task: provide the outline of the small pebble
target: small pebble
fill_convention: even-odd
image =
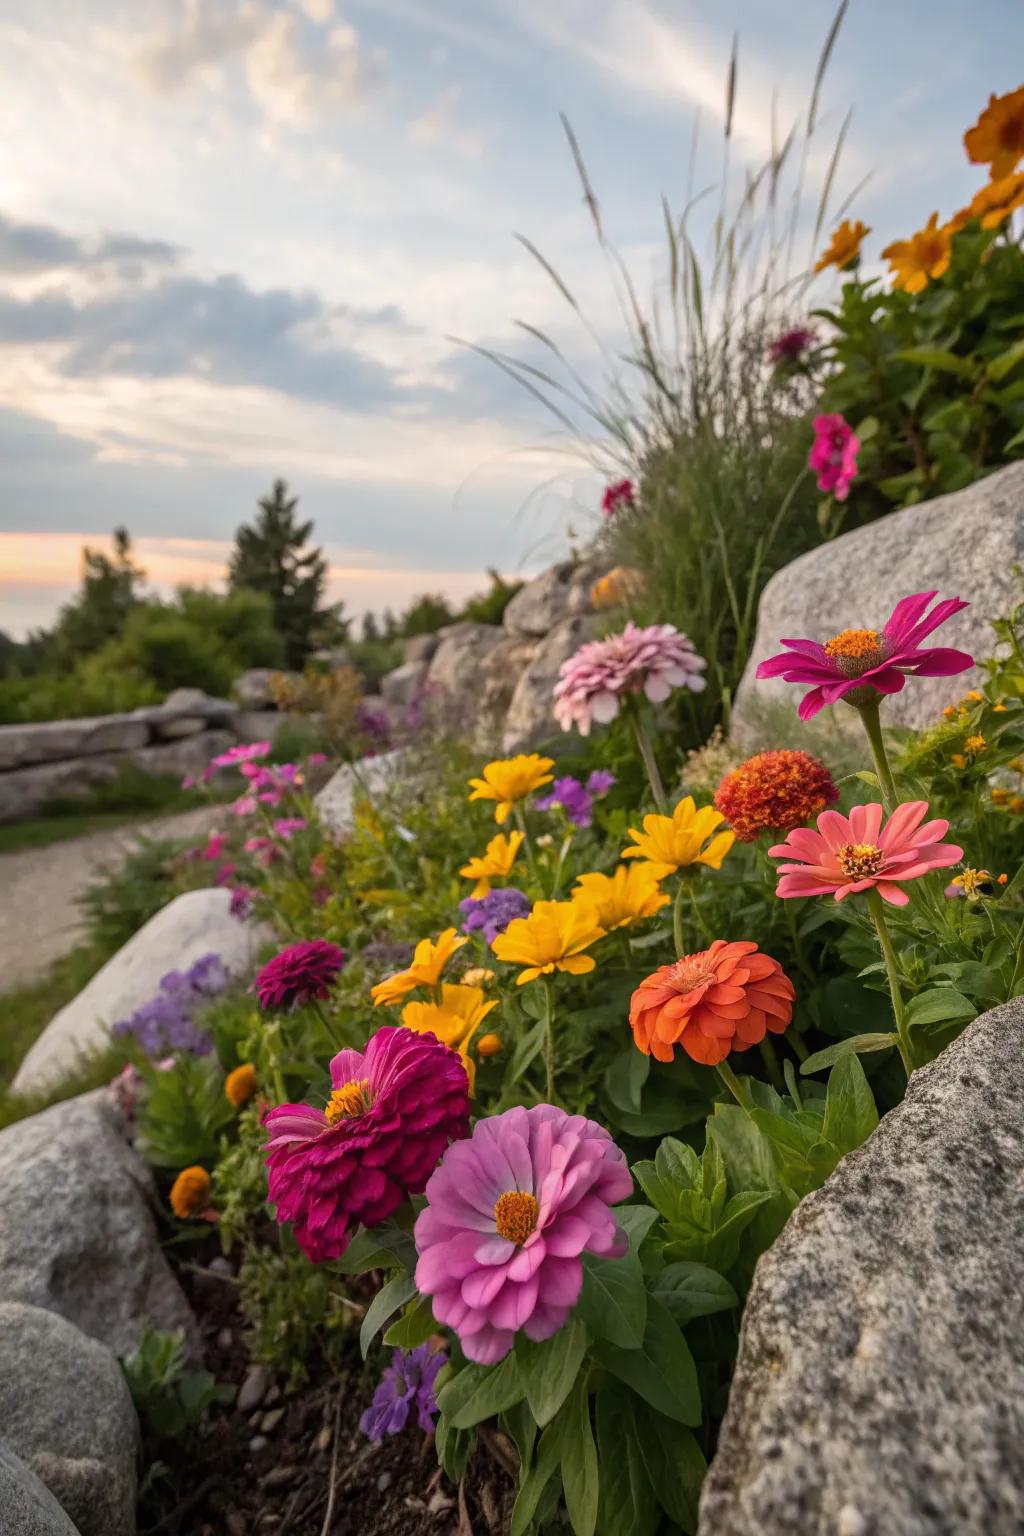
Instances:
[[[332,1426],[326,1424],[318,1434],[314,1442],[315,1449],[319,1451],[324,1451],[328,1449],[331,1443],[333,1436]]]
[[[242,1414],[247,1413],[261,1404],[271,1384],[269,1372],[266,1367],[260,1364],[255,1364],[249,1368],[238,1393],[237,1408]]]
[[[231,1348],[233,1343],[234,1337],[232,1330],[228,1327],[224,1327],[219,1332],[216,1340],[218,1347],[223,1350],[227,1350]]]
[[[208,1266],[211,1272],[221,1275],[228,1276],[233,1276],[235,1272],[233,1264],[224,1256],[217,1256],[211,1260]]]
[[[292,1482],[301,1474],[297,1467],[289,1465],[280,1465],[273,1468],[262,1480],[262,1488],[269,1489],[282,1487]]]
[[[281,1397],[281,1387],[276,1383],[271,1386],[264,1399],[264,1405],[269,1407],[276,1403]]]
[[[284,1408],[276,1408],[262,1414],[261,1427],[265,1433],[271,1433],[279,1424],[283,1418],[285,1412]]]
[[[392,1480],[392,1473],[385,1471],[378,1477],[376,1486],[379,1492],[385,1492],[391,1486]]]
[[[263,1450],[269,1443],[266,1437],[261,1434],[257,1434],[249,1441],[249,1448],[252,1453],[256,1453]]]

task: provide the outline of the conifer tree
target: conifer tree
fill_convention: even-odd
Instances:
[[[265,593],[270,599],[274,625],[284,641],[286,666],[297,670],[303,666],[315,642],[315,631],[332,615],[320,609],[328,565],[320,548],[307,548],[313,527],[312,521],[296,521],[297,497],[289,497],[286,481],[275,480],[271,493],[259,501],[259,512],[253,524],[239,526],[229,566],[229,582],[232,590],[247,588]]]

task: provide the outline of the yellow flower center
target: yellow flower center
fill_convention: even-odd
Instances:
[[[875,844],[845,844],[836,851],[836,858],[844,874],[855,880],[859,880],[876,875],[883,865],[885,856],[883,851]]]
[[[532,1194],[516,1191],[502,1193],[496,1204],[494,1214],[498,1235],[518,1245],[522,1245],[535,1229],[538,1211],[537,1201]]]
[[[333,1125],[342,1118],[353,1118],[362,1114],[370,1107],[369,1079],[350,1081],[333,1091],[324,1111],[328,1124]]]
[[[876,629],[852,628],[840,632],[824,643],[824,650],[845,677],[858,677],[884,660],[886,652],[885,642],[881,640]]]
[[[683,956],[673,967],[673,985],[682,993],[686,993],[704,984],[714,980],[715,972],[702,956]]]

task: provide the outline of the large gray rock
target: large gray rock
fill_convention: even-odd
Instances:
[[[272,689],[272,679],[278,674],[277,669],[265,668],[253,668],[248,670],[235,680],[232,690],[234,695],[244,708],[250,710],[273,709],[275,705]]]
[[[12,1085],[14,1093],[29,1094],[50,1087],[68,1074],[83,1058],[107,1045],[110,1026],[125,1018],[157,993],[162,976],[174,969],[185,970],[202,955],[216,952],[231,976],[246,976],[254,966],[256,948],[266,936],[264,931],[236,919],[230,912],[230,892],[220,887],[183,893],[158,912],[109,960],[78,995],[55,1015],[26,1055]]]
[[[74,1525],[46,1487],[20,1459],[0,1441],[0,1536],[81,1536]]]
[[[0,771],[99,753],[121,752],[144,746],[149,734],[146,723],[128,714],[50,722],[0,725]]]
[[[165,1331],[183,1327],[191,1337],[195,1327],[187,1304],[161,1250],[151,1206],[155,1194],[148,1170],[126,1141],[105,1090],[57,1105],[0,1130],[0,1299],[55,1312],[119,1355],[134,1348],[147,1324]]]
[[[356,800],[364,794],[371,798],[391,786],[396,777],[403,759],[403,752],[396,750],[373,757],[361,758],[357,765],[343,764],[314,798],[314,805],[323,826],[336,838],[353,831]]]
[[[5,1442],[50,1490],[84,1536],[135,1536],[135,1469],[139,1438],[135,1411],[121,1367],[110,1350],[55,1313],[17,1303],[0,1301],[0,1418]]]
[[[597,626],[593,616],[582,614],[562,620],[537,646],[528,665],[518,678],[506,716],[502,745],[504,752],[518,752],[552,739],[560,732],[553,715],[553,691],[562,663],[574,654],[584,642],[594,636]]]
[[[232,730],[238,708],[229,701],[209,696],[202,689],[183,687],[172,691],[159,707],[148,710],[137,711],[136,715],[146,720],[156,740],[174,740],[204,731],[208,726]]]
[[[436,651],[439,641],[437,633],[410,636],[403,641],[403,663],[407,663],[429,661]]]
[[[994,653],[994,637],[989,620],[1005,615],[1017,600],[1014,567],[1024,562],[1024,463],[1015,464],[961,491],[892,514],[806,553],[774,575],[762,594],[753,649],[737,692],[731,725],[732,735],[745,748],[778,744],[771,717],[781,711],[795,719],[797,702],[805,690],[777,679],[756,681],[756,664],[781,650],[780,639],[806,637],[824,641],[846,628],[882,628],[899,599],[909,594],[935,588],[941,597],[961,596],[971,605],[936,632],[931,643],[963,649],[981,659]],[[982,675],[975,670],[957,676],[915,679],[885,701],[884,714],[888,722],[918,728],[937,720],[943,707],[977,685]],[[860,728],[852,709],[836,706],[832,713],[851,730]],[[789,744],[799,744],[799,728],[792,725]]]
[[[482,688],[478,698],[474,737],[480,748],[500,747],[509,711],[519,683],[543,643],[532,637],[509,634],[503,642],[492,650],[484,663]]]
[[[469,703],[474,707],[483,682],[484,666],[488,655],[507,638],[500,626],[465,621],[446,627],[439,632],[439,644],[430,662],[426,680],[426,687],[444,694],[458,703]]]
[[[503,624],[510,633],[536,637],[543,636],[566,619],[592,610],[590,592],[594,581],[608,570],[608,561],[593,557],[579,561],[566,561],[558,563],[527,583],[510,599],[504,611]]]
[[[759,1262],[743,1318],[738,1358],[726,1415],[701,1498],[699,1536],[1019,1536],[1024,1527],[1024,1137],[1020,1085],[1024,1075],[1024,999],[1018,999],[978,1018],[934,1063],[914,1074],[903,1104],[890,1112],[864,1146],[846,1157],[825,1185],[798,1207],[780,1237]]]
[[[429,669],[429,661],[419,660],[406,663],[388,673],[381,679],[380,688],[381,695],[388,706],[398,710],[404,709],[422,692]]]

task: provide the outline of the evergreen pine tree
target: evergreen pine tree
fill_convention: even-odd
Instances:
[[[314,645],[314,631],[327,615],[319,608],[328,566],[320,548],[307,548],[313,523],[296,521],[297,497],[289,497],[285,480],[275,480],[271,494],[259,500],[259,514],[253,524],[239,526],[229,566],[229,582],[232,590],[247,588],[265,593],[270,599],[274,625],[284,641],[286,666],[300,670]]]

